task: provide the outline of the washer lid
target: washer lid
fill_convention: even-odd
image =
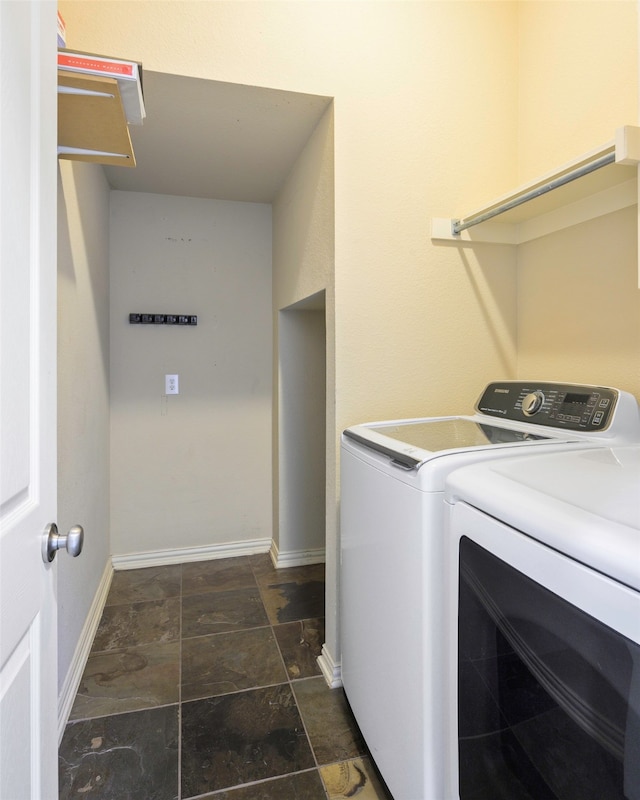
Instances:
[[[451,474],[446,484],[446,496],[449,503],[463,501],[530,536],[640,591],[640,445],[630,445],[621,447],[577,450],[542,455],[530,453],[527,457],[512,458],[465,467]]]
[[[549,439],[547,435],[475,421],[460,417],[432,418],[420,420],[405,420],[384,422],[354,426],[345,430],[344,435],[371,449],[384,454],[410,467],[416,467],[428,460],[430,456],[447,451],[456,451],[465,449]]]
[[[397,441],[410,444],[421,449],[431,452],[519,441],[550,438],[542,434],[525,433],[521,430],[500,427],[489,423],[480,423],[461,418],[399,423],[387,423],[371,426],[369,430],[376,431]]]

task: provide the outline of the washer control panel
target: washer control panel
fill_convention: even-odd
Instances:
[[[571,384],[549,383],[529,383],[514,381],[489,383],[476,404],[476,410],[485,415],[515,421],[537,424],[576,431],[592,431],[604,430],[609,426],[618,398],[618,390],[608,387]]]

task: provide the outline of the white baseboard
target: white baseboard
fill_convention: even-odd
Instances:
[[[218,559],[246,555],[269,552],[271,539],[265,538],[215,545],[156,551],[151,551],[112,556],[112,562],[115,570],[124,570],[167,565],[206,560]]]
[[[92,604],[86,619],[68,671],[58,698],[58,744],[60,744],[86,664],[103,611],[111,584],[113,573],[112,563],[107,562]]]
[[[341,664],[335,662],[325,643],[322,648],[321,655],[317,658],[317,662],[327,683],[330,688],[337,688],[342,686],[341,671]]]
[[[276,569],[283,568],[308,565],[325,562],[326,554],[325,548],[293,551],[279,551],[276,541],[272,540],[269,552],[274,565]]]

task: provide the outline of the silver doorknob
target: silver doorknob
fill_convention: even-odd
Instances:
[[[65,549],[73,557],[77,557],[82,551],[84,536],[83,526],[77,525],[72,526],[66,535],[59,535],[56,523],[51,523],[46,526],[42,542],[42,556],[45,563],[49,563],[53,561],[59,549]]]

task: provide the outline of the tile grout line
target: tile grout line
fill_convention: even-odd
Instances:
[[[261,586],[256,576],[253,564],[251,564],[252,572],[258,588],[262,604],[270,626],[271,631],[271,635],[276,646],[286,677],[287,682],[296,707],[297,712],[301,722],[305,737],[315,765],[314,769],[319,778],[326,800],[330,800],[328,792],[320,768],[318,761],[298,700],[294,687],[294,679],[290,676],[284,656],[275,633],[275,627],[269,615],[264,598]],[[287,773],[291,775],[311,771],[309,770],[300,770],[296,773]],[[304,620],[295,620],[300,626]]]
[[[257,586],[262,605],[269,624],[270,631],[272,639],[276,647],[285,675],[288,687],[295,704],[296,710],[300,719],[305,737],[314,762],[314,767],[305,770],[301,770],[283,775],[273,777],[272,779],[279,779],[287,777],[287,775],[294,775],[315,770],[319,777],[325,794],[328,800],[328,795],[321,776],[318,763],[304,719],[299,706],[298,701],[282,650],[278,642],[275,632],[275,626],[270,617],[264,597],[261,584],[256,575],[255,569],[252,563],[250,562],[252,573]]]
[[[288,680],[288,674],[283,659],[266,606],[260,584],[256,576],[253,566],[249,559],[248,563],[261,604],[267,620],[267,624],[255,626],[254,628],[242,629],[243,631],[248,630],[269,629],[279,654]],[[259,786],[263,781],[259,780],[222,788],[214,791],[213,795],[222,794],[242,787]],[[181,612],[180,627],[180,676],[179,701],[180,715],[182,708],[182,614]],[[246,689],[241,689],[234,692],[228,692],[224,695],[237,694],[271,686],[279,686],[283,683],[262,685]],[[224,631],[192,637],[185,637],[189,639],[202,638],[210,636],[232,634],[239,631]],[[195,796],[190,796],[183,800],[197,800],[201,797],[207,797],[211,794],[208,791]],[[181,569],[181,611],[182,613],[183,583]],[[182,800],[182,787],[180,778],[178,800]],[[276,775],[266,780],[276,780],[285,777],[285,775]],[[180,725],[180,753],[182,745],[182,729]],[[208,699],[204,697],[195,699]],[[312,771],[312,767],[306,771]]]

